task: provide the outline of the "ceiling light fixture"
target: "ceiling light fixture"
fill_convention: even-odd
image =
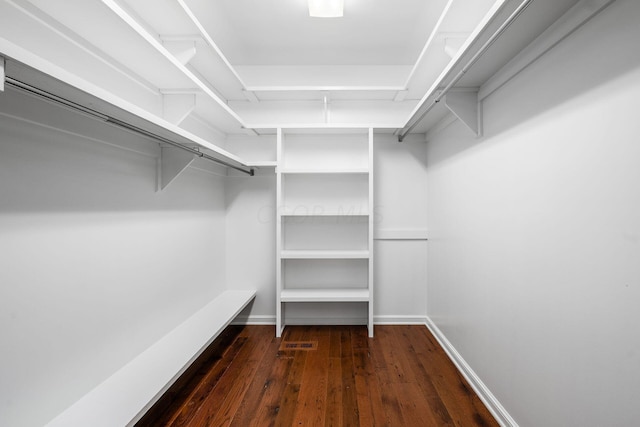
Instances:
[[[320,17],[324,18],[331,17],[343,17],[344,0],[308,0],[309,14],[312,17]]]

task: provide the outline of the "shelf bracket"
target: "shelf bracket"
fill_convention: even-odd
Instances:
[[[193,39],[186,38],[182,39],[176,39],[162,38],[161,36],[163,45],[178,61],[184,65],[187,65],[195,56],[197,52],[196,44],[197,42],[195,38]]]
[[[159,168],[158,174],[159,178],[158,181],[159,186],[158,191],[162,191],[196,159],[196,155],[172,146],[163,146],[161,149],[161,154],[158,168]]]
[[[393,100],[395,102],[400,102],[404,101],[408,93],[408,90],[400,90],[396,92],[396,93]]]
[[[163,93],[163,118],[173,124],[178,125],[196,108],[196,94],[192,92],[190,93],[186,92],[184,93]]]
[[[259,101],[254,91],[244,89],[242,90],[243,94],[247,100],[253,103],[258,103]]]
[[[4,92],[6,74],[5,67],[5,58],[1,56],[0,57],[0,92]]]
[[[453,33],[444,36],[444,40],[443,41],[444,45],[443,50],[450,58],[454,58],[458,53],[460,49],[464,43],[469,34],[467,33]]]
[[[447,108],[468,128],[477,136],[481,136],[482,131],[481,127],[482,119],[481,109],[479,105],[477,90],[469,91],[456,91],[454,90],[447,93],[444,98],[444,103]]]

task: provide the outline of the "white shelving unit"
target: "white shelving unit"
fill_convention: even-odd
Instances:
[[[315,129],[278,129],[277,133],[277,252],[276,269],[277,279],[276,336],[281,336],[286,323],[284,304],[289,303],[324,303],[355,302],[367,304],[367,322],[369,337],[373,336],[373,128]]]

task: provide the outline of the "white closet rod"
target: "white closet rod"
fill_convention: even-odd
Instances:
[[[408,120],[406,125],[398,134],[398,141],[402,142],[405,136],[412,131],[433,108],[464,75],[502,34],[518,17],[530,4],[534,0],[524,0],[518,7],[502,24],[480,48],[462,68],[458,73],[422,112],[419,110]]]
[[[199,157],[222,165],[247,174],[254,177],[254,168],[246,169],[209,155],[198,150],[174,141],[141,128],[126,122],[101,113],[64,98],[10,77],[6,75],[5,82],[6,85],[22,91],[59,104],[98,119],[107,123],[113,124],[125,129],[129,130],[160,142],[165,143],[193,154]]]

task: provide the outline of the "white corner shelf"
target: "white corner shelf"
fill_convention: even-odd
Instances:
[[[280,293],[280,300],[283,302],[369,302],[371,295],[369,289],[330,289],[316,288],[314,289],[283,289]]]

